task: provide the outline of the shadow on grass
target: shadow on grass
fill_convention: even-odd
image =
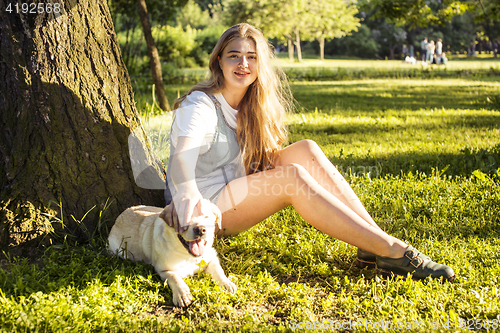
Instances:
[[[304,123],[291,125],[290,132],[296,135],[307,133],[320,134],[324,135],[345,134],[376,135],[393,131],[421,131],[426,132],[430,131],[459,130],[465,128],[469,129],[488,130],[500,127],[500,113],[496,114],[472,114],[450,115],[435,113],[424,116],[420,115],[420,117],[414,122],[407,120],[405,116],[391,119],[381,119],[379,118],[362,122],[353,118],[353,122],[337,124],[312,124]],[[414,116],[409,115],[409,117],[414,118]]]
[[[330,157],[331,162],[345,175],[350,173],[359,176],[365,176],[368,172],[371,178],[377,178],[389,175],[402,176],[412,174],[422,173],[428,175],[440,174],[446,176],[462,176],[467,177],[471,175],[475,170],[479,170],[484,173],[493,176],[500,167],[500,144],[489,149],[475,150],[464,149],[460,153],[454,154],[445,153],[441,154],[436,153],[432,154],[426,153],[410,153],[394,154],[381,158],[368,157],[364,158],[344,157]]]
[[[499,129],[500,119],[500,113],[464,114],[457,115],[453,114],[432,113],[404,119],[404,117],[377,119],[370,118],[361,121],[354,117],[351,122],[347,118],[344,123],[334,124],[308,123],[294,124],[290,126],[290,141],[292,142],[307,138],[315,141],[321,146],[326,148],[325,152],[335,166],[344,172],[363,173],[370,172],[372,177],[381,177],[388,174],[397,175],[420,172],[430,174],[437,170],[443,170],[447,168],[445,175],[456,176],[468,176],[476,169],[488,174],[495,174],[500,167],[500,144],[490,132]],[[375,157],[368,151],[362,156],[344,153],[342,146],[353,147],[358,143],[362,144],[367,143],[375,145],[405,145],[411,152],[391,153],[378,153]],[[471,147],[465,137],[472,134],[480,133],[486,137],[490,136],[488,144],[494,143],[490,146],[477,148],[477,140]],[[453,142],[455,147],[459,147],[456,152],[439,152],[440,147],[447,142]],[[332,153],[332,144],[335,149]]]
[[[380,84],[372,81],[352,83],[345,82],[322,84],[310,84],[296,83],[292,85],[293,94],[299,104],[309,110],[319,109],[325,112],[343,113],[352,110],[370,113],[376,111],[384,111],[389,109],[408,110],[435,109],[479,109],[492,107],[487,98],[499,93],[492,84],[490,88],[478,82],[471,81],[463,83],[458,81],[454,84],[437,80],[433,81],[426,81],[380,80]]]

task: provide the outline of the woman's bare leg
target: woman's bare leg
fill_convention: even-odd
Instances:
[[[380,228],[367,211],[357,196],[342,175],[329,160],[325,155],[320,147],[313,140],[302,140],[287,147],[281,150],[275,165],[284,165],[296,163],[304,167],[315,180],[324,188],[331,193],[363,219],[375,227]]]
[[[274,169],[254,174],[231,181],[222,193],[217,204],[223,213],[222,222],[222,229],[219,234],[230,235],[246,230],[278,211],[290,205],[311,225],[333,237],[381,256],[396,258],[402,257],[407,246],[401,241],[387,234],[375,225],[369,223],[316,181],[304,167],[298,164],[287,164],[289,165],[278,166]]]

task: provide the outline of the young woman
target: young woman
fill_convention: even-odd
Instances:
[[[402,275],[413,274],[413,278],[422,279],[429,276],[451,280],[456,276],[450,267],[436,263],[400,240],[389,235],[379,228],[341,174],[331,163],[316,143],[307,139],[282,148],[287,134],[284,125],[285,114],[291,107],[292,98],[281,71],[273,67],[274,56],[267,41],[259,30],[247,23],[233,26],[223,33],[213,51],[209,62],[210,78],[195,86],[175,103],[176,110],[171,133],[171,154],[167,174],[166,202],[174,202],[178,217],[175,223],[177,230],[185,229],[196,209],[200,212],[204,210],[202,198],[208,199],[217,205],[222,213],[222,230],[218,230],[218,235],[233,235],[248,229],[274,213],[290,205],[311,225],[331,236],[358,247],[357,265],[361,267],[377,267],[384,272]]]

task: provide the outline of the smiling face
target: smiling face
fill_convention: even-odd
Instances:
[[[248,88],[257,78],[257,56],[255,43],[252,39],[244,38],[237,38],[230,42],[224,49],[219,57],[219,63],[223,73],[225,83],[223,93],[225,92],[232,95],[238,95],[243,96]]]

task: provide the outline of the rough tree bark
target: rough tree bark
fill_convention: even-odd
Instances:
[[[80,237],[89,235],[83,229],[94,230],[98,221],[98,215],[108,199],[109,207],[104,213],[110,224],[123,209],[136,204],[163,205],[162,191],[147,190],[137,186],[131,164],[128,143],[132,141],[152,167],[149,171],[162,181],[163,169],[149,148],[133,99],[131,84],[123,62],[106,0],[42,0],[37,2],[45,4],[61,3],[62,12],[45,10],[32,14],[6,10],[10,1],[0,0],[0,142],[0,249],[26,243],[46,232],[47,213],[63,220],[69,231]],[[80,219],[91,209],[83,221],[84,228],[76,224],[71,216]],[[60,209],[54,203],[62,205],[63,214],[59,215]]]
[[[147,45],[153,82],[154,82],[156,95],[161,109],[165,111],[169,111],[171,110],[165,93],[162,74],[161,65],[158,52],[156,45],[152,36],[151,27],[150,23],[146,4],[145,0],[137,0],[137,4],[145,38]]]

